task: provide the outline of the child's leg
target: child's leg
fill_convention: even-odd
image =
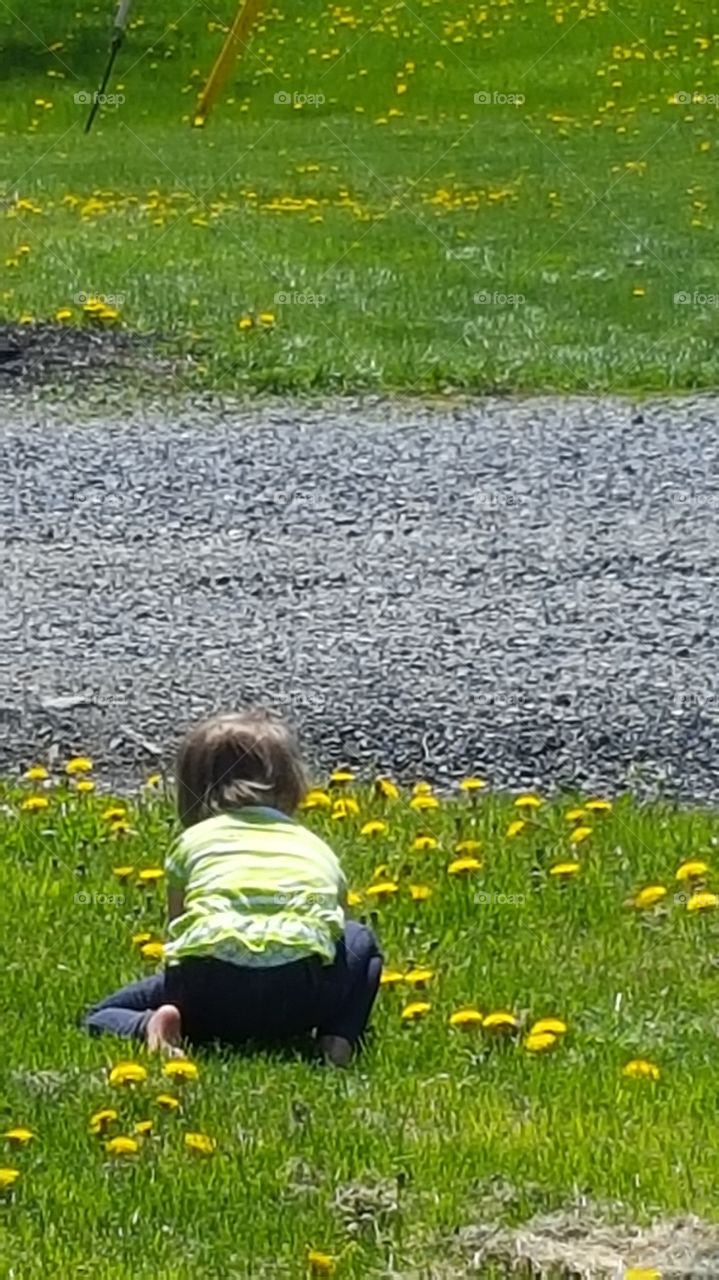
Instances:
[[[130,984],[114,993],[90,1009],[84,1020],[84,1026],[91,1034],[110,1033],[123,1037],[144,1040],[146,1024],[153,1010],[159,1009],[165,1002],[165,974],[160,973]]]
[[[382,966],[382,956],[376,939],[370,928],[350,920],[345,927],[344,937],[338,944],[335,961],[325,974],[328,986],[327,1010],[318,1029],[320,1044],[329,1059],[339,1065],[346,1065],[350,1058],[352,1050],[362,1039],[378,989]]]

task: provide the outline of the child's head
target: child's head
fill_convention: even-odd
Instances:
[[[188,827],[220,812],[247,806],[270,806],[291,815],[305,795],[307,783],[304,765],[293,733],[283,720],[266,711],[253,710],[243,713],[220,713],[200,723],[188,732],[180,748],[177,770],[177,796],[179,817],[184,827]]]

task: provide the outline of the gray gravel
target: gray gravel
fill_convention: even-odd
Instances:
[[[295,717],[318,763],[342,761],[441,779],[478,769],[500,783],[578,783],[596,789],[629,785],[711,797],[719,792],[715,757],[719,479],[718,396],[634,405],[624,401],[550,398],[427,404],[356,399],[316,406],[202,403],[120,410],[117,399],[90,408],[7,393],[1,401],[3,453],[0,498],[5,532],[1,607],[10,626],[0,654],[0,766],[17,768],[55,747],[87,750],[117,774],[134,775],[168,755],[185,723],[217,707],[260,701]]]

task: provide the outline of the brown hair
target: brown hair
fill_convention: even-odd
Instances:
[[[180,748],[177,766],[177,800],[179,817],[184,827],[188,827],[217,813],[245,806],[266,805],[290,814],[297,808],[307,789],[307,777],[297,741],[288,725],[280,718],[267,711],[256,709],[241,713],[221,713],[203,721],[188,732]]]

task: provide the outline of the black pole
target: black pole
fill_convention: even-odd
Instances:
[[[131,0],[120,0],[116,16],[110,44],[110,54],[106,70],[99,88],[95,93],[90,112],[84,132],[89,133],[105,92],[117,54],[123,42],[125,31],[125,26],[129,13]]]

